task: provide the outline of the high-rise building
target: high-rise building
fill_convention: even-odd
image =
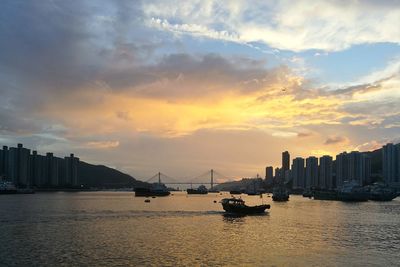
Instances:
[[[25,148],[24,148],[22,144],[18,144],[17,148],[13,147],[9,149],[8,158],[8,168],[7,179],[12,182],[17,186],[21,187],[30,186],[29,167],[30,159],[29,161],[30,150]]]
[[[282,168],[284,174],[285,172],[285,171],[290,169],[290,155],[288,151],[286,151],[282,153]]]
[[[347,155],[349,155],[345,152],[336,155],[336,171],[335,169],[336,177],[336,187],[341,187],[343,184],[343,182],[348,180],[348,162]]]
[[[298,157],[294,159],[293,160],[292,169],[293,185],[293,189],[304,189],[306,184],[305,183],[305,173],[304,158]]]
[[[365,154],[358,151],[353,151],[347,155],[348,161],[348,180],[351,181],[351,180],[356,181],[361,185],[363,185],[369,182],[370,178],[371,170],[371,162],[368,156]]]
[[[4,149],[0,150],[0,177],[2,177],[3,179],[7,179],[8,167],[9,151],[7,146],[3,146],[3,148]]]
[[[311,156],[306,159],[306,188],[308,189],[312,187],[317,187],[318,185],[318,158]]]
[[[48,186],[59,186],[58,167],[58,162],[51,152],[47,153],[46,154],[46,167],[45,171],[46,183]]]
[[[74,154],[71,154],[70,157],[65,157],[65,174],[66,184],[74,186],[79,186],[78,171],[79,158],[75,157]]]
[[[33,151],[31,157],[31,170],[30,175],[31,177],[32,185],[36,187],[40,187],[48,185],[47,180],[46,173],[47,175],[46,168],[46,157],[45,157],[41,155],[37,154],[37,151]]]
[[[395,145],[391,143],[387,143],[389,144],[384,145],[382,149],[382,163],[383,177],[385,182],[391,185],[395,185],[400,183],[400,144]]]
[[[332,161],[332,157],[327,155],[319,158],[320,163],[319,168],[319,172],[318,187],[322,189],[333,189],[334,186],[332,176],[333,178]]]
[[[269,180],[273,178],[273,168],[272,166],[268,166],[267,168],[266,166],[266,170],[265,179],[268,180]]]

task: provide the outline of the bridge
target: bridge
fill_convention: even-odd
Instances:
[[[195,177],[187,179],[186,181],[182,181],[175,178],[169,176],[163,173],[159,172],[148,179],[144,182],[152,183],[156,182],[161,183],[168,185],[190,185],[191,187],[194,185],[210,185],[210,189],[213,189],[214,185],[224,182],[234,181],[233,177],[232,179],[212,169]]]

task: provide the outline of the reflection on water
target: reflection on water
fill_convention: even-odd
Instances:
[[[195,265],[218,266],[243,266],[290,265],[336,266],[395,265],[400,261],[398,252],[400,248],[400,199],[384,203],[373,202],[359,203],[347,203],[312,200],[293,195],[288,203],[273,203],[270,198],[261,199],[257,196],[245,196],[246,203],[253,206],[263,201],[271,205],[270,211],[264,215],[236,216],[224,214],[219,201],[228,195],[211,194],[200,196],[188,196],[181,192],[169,197],[151,199],[151,203],[145,203],[143,198],[135,198],[132,193],[114,192],[90,192],[86,193],[47,193],[31,195],[0,196],[0,258],[4,266],[114,266],[191,266]]]

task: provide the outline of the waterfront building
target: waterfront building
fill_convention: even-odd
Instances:
[[[333,161],[332,157],[327,155],[323,155],[325,156],[320,157],[319,162],[320,160],[319,171],[319,175],[317,188],[318,187],[322,189],[332,189],[334,188],[333,177],[333,166],[332,168]]]
[[[304,163],[305,165],[304,158],[298,157],[294,159],[293,160],[292,169],[293,185],[293,189],[304,189],[306,185],[305,180],[305,168]]]
[[[4,149],[0,150],[0,177],[3,177],[1,178],[6,179],[8,171],[8,167],[9,151],[7,146],[3,146],[3,148]]]
[[[336,187],[338,188],[342,186],[344,181],[348,180],[348,162],[347,155],[349,155],[345,152],[339,153],[341,154],[336,155],[336,167],[335,171],[336,175]]]
[[[318,158],[314,157],[315,156],[311,156],[306,159],[306,188],[309,189],[312,187],[317,187],[318,185]]]
[[[54,157],[53,153],[48,152],[47,154],[46,152],[46,166],[45,170],[46,184],[49,186],[59,186],[58,167],[58,162],[56,158]]]
[[[79,158],[75,157],[74,154],[70,154],[70,157],[65,157],[65,174],[66,184],[69,185],[75,186],[79,186],[78,174],[78,170]]]
[[[267,168],[266,166],[266,170],[265,179],[268,180],[269,180],[273,178],[273,168],[272,166],[268,166]]]
[[[284,175],[285,171],[290,169],[290,155],[288,151],[286,151],[282,153],[282,167],[283,173]]]
[[[46,157],[43,156],[38,154],[37,151],[33,151],[31,156],[31,169],[30,173],[32,184],[33,186],[38,187],[46,186],[47,185],[46,174]]]
[[[348,154],[347,153],[348,163],[348,175],[347,177],[349,181],[357,181],[360,185],[364,185],[368,183],[370,179],[371,169],[371,162],[369,157],[365,154],[358,151],[354,151]]]
[[[400,184],[400,144],[395,145],[391,143],[387,143],[389,144],[384,145],[382,149],[382,165],[383,177],[384,181],[390,185],[395,186],[399,186]]]
[[[11,181],[17,186],[21,187],[30,186],[29,171],[29,165],[30,161],[29,160],[30,150],[25,148],[24,148],[22,144],[18,144],[16,148],[14,147],[10,148],[8,152],[8,166],[7,180]]]

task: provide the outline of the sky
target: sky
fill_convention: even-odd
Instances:
[[[400,0],[328,1],[163,1],[111,1],[1,0],[0,8],[0,144],[9,146],[21,142],[27,147],[44,154],[50,151],[61,157],[72,152],[86,162],[114,167],[144,181],[159,171],[182,180],[194,177],[212,168],[228,177],[254,177],[257,173],[263,176],[265,166],[280,167],[282,151],[288,150],[292,157],[334,155],[343,151],[366,151],[376,149],[386,142],[400,142]]]

